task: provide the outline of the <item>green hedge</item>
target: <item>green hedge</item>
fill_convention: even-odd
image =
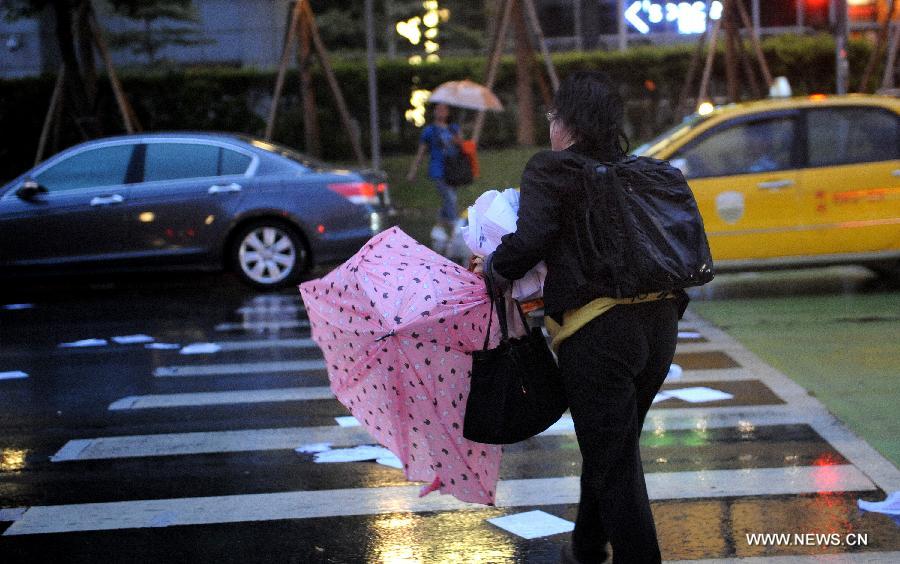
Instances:
[[[215,130],[262,134],[275,77],[273,70],[213,69],[137,73],[123,71],[122,82],[146,131],[183,130]],[[608,51],[557,53],[553,57],[561,77],[576,69],[603,69],[621,82],[629,107],[626,119],[633,137],[642,138],[669,124],[675,117],[666,107],[679,94],[693,50],[693,44],[667,47],[635,47],[624,52]],[[418,130],[401,118],[414,82],[429,89],[444,81],[465,78],[481,81],[485,71],[485,57],[446,57],[438,63],[413,67],[400,60],[379,60],[378,65],[379,96],[383,148],[386,153],[411,151],[417,142]],[[0,179],[12,178],[31,165],[54,80],[50,75],[36,78],[0,81]],[[834,42],[830,36],[784,36],[766,39],[764,51],[774,74],[788,76],[796,94],[834,91]],[[490,115],[482,140],[485,146],[507,146],[515,143],[515,60],[504,56],[494,88],[509,111]],[[314,79],[321,130],[323,157],[332,160],[352,159],[348,134],[342,127],[320,68],[315,68]],[[368,144],[368,108],[366,67],[362,62],[334,59],[333,65],[347,102],[362,131],[362,142]],[[303,133],[296,72],[289,72],[275,136],[278,141],[303,149]],[[97,101],[105,132],[111,134],[123,131],[107,80],[101,82]],[[870,48],[866,42],[852,42],[849,51],[853,85],[864,67]],[[724,94],[722,57],[716,57],[712,94]],[[69,127],[59,136],[60,149],[79,141]],[[389,131],[391,107],[400,111],[400,133]],[[657,88],[651,93],[645,86],[650,79]],[[539,128],[547,128],[543,120],[538,120]],[[544,111],[540,102],[534,111]]]

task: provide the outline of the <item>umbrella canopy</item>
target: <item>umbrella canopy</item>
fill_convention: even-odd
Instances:
[[[378,442],[389,448],[401,461],[408,480],[431,482],[422,495],[435,488],[468,502],[493,504],[502,450],[496,446],[471,442],[461,436],[472,365],[470,352],[483,348],[490,306],[482,279],[428,249],[395,227],[375,236],[354,257],[324,277],[299,286],[309,316],[313,338],[325,355],[332,391]]]
[[[469,109],[479,110],[502,111],[503,107],[496,95],[486,87],[469,80],[445,82],[437,87],[431,94],[428,100],[429,103],[442,103],[452,106]]]

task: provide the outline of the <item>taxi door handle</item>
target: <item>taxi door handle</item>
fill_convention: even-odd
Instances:
[[[892,176],[896,177],[900,177],[900,169],[896,169],[892,171]]]
[[[781,180],[766,181],[761,182],[757,185],[759,189],[768,190],[777,190],[788,187],[794,185],[794,180],[785,179]]]

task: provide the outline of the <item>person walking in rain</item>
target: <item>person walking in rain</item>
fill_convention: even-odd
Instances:
[[[562,562],[600,563],[607,559],[610,544],[616,564],[653,564],[662,561],[640,458],[639,436],[648,410],[669,369],[675,350],[678,320],[689,300],[683,291],[640,298],[617,299],[605,296],[593,288],[590,280],[579,285],[579,213],[583,213],[584,167],[588,162],[618,162],[627,155],[627,140],[622,130],[623,102],[607,75],[594,71],[580,71],[565,78],[555,95],[553,111],[549,113],[551,150],[534,154],[523,171],[517,230],[503,237],[501,245],[475,269],[490,269],[502,286],[520,278],[540,261],[546,261],[547,273],[544,289],[545,320],[558,360],[583,461],[580,502],[571,544],[562,547]]]
[[[406,178],[411,183],[416,177],[420,163],[427,150],[429,154],[428,172],[441,198],[441,206],[439,210],[437,227],[443,230],[447,236],[443,242],[435,241],[436,245],[444,246],[451,235],[458,215],[456,189],[445,181],[444,172],[444,162],[447,157],[457,154],[463,141],[460,132],[460,128],[456,123],[451,123],[450,108],[445,104],[439,103],[434,106],[433,113],[433,122],[424,128],[421,134],[419,148]],[[435,248],[439,252],[443,252],[444,248]]]

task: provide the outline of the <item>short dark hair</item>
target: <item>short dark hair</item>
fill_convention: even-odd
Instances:
[[[616,86],[605,73],[598,71],[577,71],[568,75],[562,82],[554,97],[553,119],[559,119],[574,135],[577,141],[604,159],[617,159],[628,153],[629,143],[622,126],[624,114],[624,104]]]

